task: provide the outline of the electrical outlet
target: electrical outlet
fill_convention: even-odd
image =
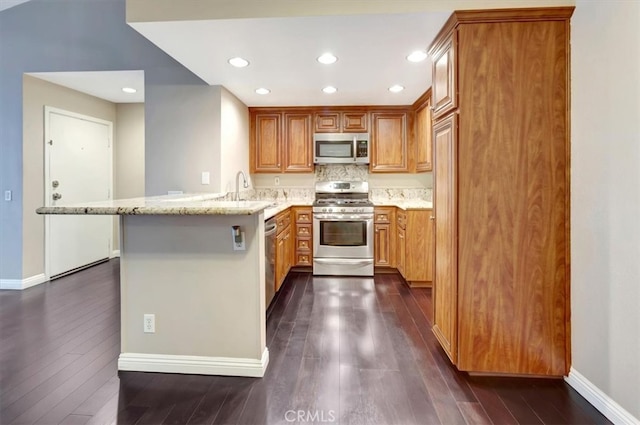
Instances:
[[[210,183],[210,173],[205,171],[204,170],[201,174],[201,184],[204,185],[209,185]]]
[[[155,333],[155,314],[144,314],[143,325],[144,334],[145,333]]]
[[[280,184],[280,180],[279,176],[276,176],[274,179],[274,184],[277,186],[281,185]]]
[[[246,250],[245,243],[245,232],[241,232],[240,234],[240,238],[239,242],[235,237],[235,234],[233,230],[232,228],[233,251],[242,251]]]
[[[4,193],[4,200],[7,201],[11,201],[12,199],[12,194],[11,190],[6,190]]]

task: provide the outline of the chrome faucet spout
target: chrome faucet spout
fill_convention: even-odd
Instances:
[[[243,171],[238,171],[236,175],[235,182],[235,193],[234,198],[235,202],[240,200],[239,193],[239,178],[242,174],[243,182],[243,186],[244,188],[248,188],[249,186],[245,175]]]

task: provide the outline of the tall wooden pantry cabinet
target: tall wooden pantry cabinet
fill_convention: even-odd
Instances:
[[[570,365],[569,290],[569,92],[569,23],[574,7],[470,11],[454,12],[429,49],[433,64],[433,111],[435,232],[434,333],[453,363],[461,370],[479,373],[560,376],[567,374]]]

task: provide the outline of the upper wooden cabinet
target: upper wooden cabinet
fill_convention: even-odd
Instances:
[[[311,113],[284,113],[284,132],[285,138],[284,149],[284,163],[283,172],[313,172],[313,139],[311,131]]]
[[[251,115],[250,136],[250,173],[262,172],[265,173],[280,172],[282,168],[281,164],[282,114],[278,113],[256,113]]]
[[[414,133],[413,137],[414,141],[414,151],[416,155],[415,162],[415,172],[423,172],[432,171],[432,132],[431,89],[428,89],[414,104],[415,112]]]
[[[434,120],[457,107],[457,92],[456,43],[457,31],[453,31],[444,35],[434,43],[431,49],[433,80],[432,90],[434,111]]]
[[[407,118],[408,112],[404,111],[396,112],[372,112],[371,117],[372,125],[370,153],[370,172],[405,172],[409,171],[407,153]]]
[[[368,111],[340,110],[342,109],[328,110],[324,110],[314,113],[314,118],[315,126],[314,131],[317,133],[334,133],[345,132],[364,133],[368,132]]]
[[[565,376],[570,365],[570,327],[569,172],[569,46],[571,7],[511,9],[454,12],[430,48],[434,66],[434,192],[436,245],[434,295],[434,332],[454,363],[461,370],[478,373]]]
[[[250,173],[308,172],[313,172],[313,154],[312,150],[313,144],[311,124],[312,114],[309,110],[281,111],[269,109],[262,110],[257,108],[250,110]]]

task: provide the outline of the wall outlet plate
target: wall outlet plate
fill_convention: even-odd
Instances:
[[[155,314],[144,314],[143,321],[143,329],[144,333],[155,333]]]
[[[4,200],[7,201],[11,201],[12,199],[12,194],[11,190],[6,190],[4,193]]]

